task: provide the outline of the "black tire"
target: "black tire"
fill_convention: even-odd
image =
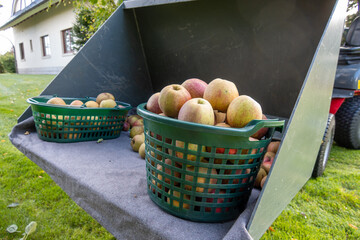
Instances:
[[[327,124],[323,138],[322,144],[321,144],[314,168],[313,170],[312,177],[316,178],[322,175],[324,171],[329,157],[333,142],[335,133],[335,127],[336,123],[334,114],[329,114]]]
[[[360,96],[355,96],[352,98],[346,99],[336,114],[336,125],[335,140],[338,145],[348,148],[353,149],[360,149]]]

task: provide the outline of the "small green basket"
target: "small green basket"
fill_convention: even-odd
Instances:
[[[285,121],[273,120],[254,120],[243,128],[228,128],[211,126],[182,121],[152,113],[146,110],[145,103],[137,106],[137,112],[144,120],[147,184],[148,193],[153,202],[170,214],[189,220],[203,222],[221,222],[235,219],[245,208],[267,147],[270,142],[275,131],[282,131]],[[250,141],[249,137],[264,127],[269,128],[266,134],[260,141]]]
[[[127,103],[116,101],[117,105],[115,108],[88,108],[83,105],[81,106],[57,105],[49,104],[45,103],[54,96],[41,96],[27,99],[27,102],[30,103],[34,119],[37,132],[39,138],[46,141],[63,143],[87,141],[102,139],[111,139],[119,137],[121,133],[123,124],[126,118],[128,112],[131,108],[131,105]],[[95,101],[95,98],[71,98],[61,97],[68,105],[74,100],[79,100],[85,103],[90,100]],[[119,107],[118,105],[122,105],[124,107]]]

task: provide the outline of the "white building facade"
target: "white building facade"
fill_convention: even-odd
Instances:
[[[74,49],[72,43],[72,35],[71,30],[75,20],[75,14],[71,4],[55,4],[59,1],[52,1],[53,5],[49,8],[49,1],[40,0],[14,0],[13,5],[13,14],[9,21],[0,28],[2,30],[11,27],[13,28],[15,50],[17,65],[17,72],[21,74],[57,74],[67,65],[74,55]]]

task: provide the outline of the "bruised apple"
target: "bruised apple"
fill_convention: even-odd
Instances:
[[[246,95],[241,95],[233,100],[230,104],[227,110],[227,120],[228,124],[232,127],[239,128],[241,128],[247,125],[251,120],[255,120],[256,119],[261,120],[262,118],[262,109],[259,103],[257,102],[252,98]]]
[[[180,120],[197,123],[209,125],[214,125],[214,113],[213,109],[211,105],[207,100],[200,98],[195,98],[188,100],[181,108],[178,115],[178,119]]]
[[[166,116],[176,118],[181,108],[185,103],[186,102],[191,99],[191,96],[189,92],[182,86],[178,84],[173,84],[165,87],[161,90],[160,95],[158,100],[159,106],[161,110]]]
[[[188,79],[181,84],[184,88],[186,88],[190,94],[192,98],[203,98],[204,93],[205,89],[208,85],[206,82],[197,78],[190,78],[192,79]]]
[[[221,112],[226,112],[229,105],[233,100],[234,99],[239,96],[238,90],[236,86],[233,82],[226,80],[218,78],[215,79],[209,83],[205,90],[203,98],[209,101],[212,106],[214,110],[217,110]]]
[[[146,104],[146,109],[151,112],[158,114],[162,113],[161,109],[160,109],[158,101],[160,94],[160,92],[156,92],[158,93],[155,93],[149,98],[147,103]]]

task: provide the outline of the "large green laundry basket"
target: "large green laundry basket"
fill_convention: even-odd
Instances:
[[[121,133],[123,124],[126,118],[128,112],[131,108],[130,104],[122,102],[116,101],[118,105],[114,108],[87,108],[83,106],[77,107],[66,105],[59,105],[49,104],[45,103],[54,96],[41,96],[27,99],[27,102],[30,103],[38,136],[42,140],[53,142],[61,142],[65,143],[87,141],[102,139],[111,139],[119,137]],[[62,97],[66,104],[70,104],[74,100],[79,100],[85,103],[87,101],[91,100],[95,101],[95,98],[68,98]]]
[[[237,217],[245,208],[251,192],[257,174],[267,147],[270,142],[275,131],[281,131],[285,121],[273,120],[254,120],[243,128],[227,128],[211,126],[182,121],[152,113],[146,110],[145,103],[137,107],[138,114],[143,117],[144,123],[146,158],[147,185],[149,197],[161,208],[171,214],[188,220],[204,222],[219,222],[231,220]],[[249,140],[251,136],[264,126],[268,128],[267,134],[259,141]]]

